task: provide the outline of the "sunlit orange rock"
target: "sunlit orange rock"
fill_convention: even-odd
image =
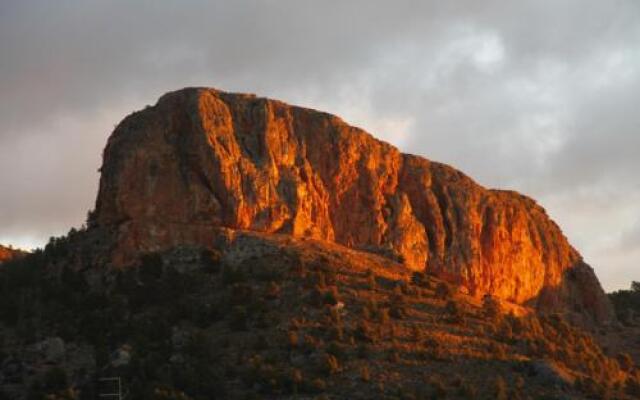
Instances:
[[[585,264],[541,206],[529,198],[514,192],[486,189],[452,167],[412,155],[408,155],[329,114],[251,95],[225,93],[213,89],[191,88],[165,94],[156,105],[132,114],[123,120],[111,135],[104,153],[100,187],[93,224],[115,230],[119,237],[114,253],[114,264],[124,265],[141,252],[165,249],[180,244],[208,244],[214,239],[213,227],[219,227],[307,236],[386,255],[404,262],[408,268],[433,272],[466,287],[470,293],[480,296],[487,293],[515,303],[535,305],[545,310],[574,310],[604,322],[612,317],[611,307],[591,268]]]
[[[24,256],[25,252],[21,250],[15,249],[10,247],[6,247],[2,245],[0,245],[0,264],[4,262],[9,261],[15,258]]]

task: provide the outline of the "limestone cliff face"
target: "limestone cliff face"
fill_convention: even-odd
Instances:
[[[453,168],[412,155],[408,155],[332,115],[250,95],[224,93],[211,89],[192,88],[165,94],[156,105],[128,116],[113,132],[105,150],[94,224],[115,230],[119,236],[113,262],[124,265],[140,252],[165,249],[178,244],[207,244],[212,238],[214,226],[312,237],[387,255],[416,270],[426,269],[462,285],[475,295],[490,293],[515,303],[536,305],[546,310],[583,309],[601,322],[612,316],[611,308],[591,268],[587,266],[556,225],[534,201],[515,192],[488,190]]]

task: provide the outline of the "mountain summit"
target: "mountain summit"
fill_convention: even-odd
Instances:
[[[518,304],[532,306],[543,311],[564,311],[602,323],[611,320],[614,313],[595,275],[538,203],[516,192],[486,189],[455,168],[413,155],[409,155],[330,114],[248,94],[234,94],[206,88],[188,88],[163,95],[155,105],[129,115],[116,127],[104,151],[101,181],[91,225],[117,232],[111,259],[120,268],[142,253],[169,249],[177,245],[209,245],[221,228],[308,237],[384,255],[414,270],[425,270],[460,286],[475,296],[491,295]]]

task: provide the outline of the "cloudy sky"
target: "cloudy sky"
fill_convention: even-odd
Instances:
[[[186,86],[211,86],[225,90],[250,92],[332,112],[409,152],[454,165],[485,186],[514,189],[537,198],[597,272],[607,290],[627,287],[632,279],[640,281],[640,1],[570,1],[345,1],[278,0],[232,1],[64,1],[0,0],[0,242],[31,248],[82,224],[95,199],[102,148],[115,124],[128,113],[152,103],[164,92]]]

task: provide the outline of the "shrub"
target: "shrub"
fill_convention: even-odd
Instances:
[[[326,350],[327,353],[334,356],[335,357],[340,361],[346,361],[347,357],[346,346],[334,340],[327,345]]]
[[[288,334],[288,342],[289,348],[293,349],[299,346],[299,339],[297,333],[294,331],[289,331]]]
[[[453,323],[461,323],[464,317],[459,305],[455,300],[449,300],[446,304],[445,308],[445,312],[447,315],[449,321]]]
[[[335,305],[337,304],[339,300],[337,287],[333,286],[323,294],[323,304],[331,305]]]
[[[235,306],[232,310],[229,321],[229,326],[231,330],[238,331],[243,331],[247,330],[247,312],[245,307],[241,306]]]
[[[632,370],[634,365],[634,362],[631,356],[627,353],[619,353],[616,358],[620,366],[620,367],[623,371],[628,372]]]
[[[377,287],[377,283],[375,275],[371,269],[370,269],[366,272],[365,276],[368,288],[371,290],[375,290]]]
[[[462,381],[458,389],[460,395],[465,399],[473,399],[477,398],[477,392],[478,392],[477,388],[472,385],[471,383],[464,381]]]
[[[230,285],[243,282],[247,280],[246,276],[243,270],[239,267],[225,266],[222,271],[222,281],[224,285]]]
[[[401,289],[401,286],[396,286],[395,292],[391,297],[389,301],[390,306],[389,311],[389,315],[393,318],[397,319],[401,319],[405,318],[407,313],[405,308],[406,304],[406,301]]]
[[[303,377],[302,373],[299,369],[295,368],[294,368],[291,373],[291,379],[293,386],[293,393],[297,395],[298,389],[298,388],[303,382]]]
[[[333,326],[338,326],[342,324],[342,318],[340,310],[336,307],[330,307],[329,309],[328,307],[327,315],[329,319],[329,324]]]
[[[323,292],[318,288],[313,288],[310,292],[306,299],[308,303],[309,304],[314,307],[321,307],[323,304]]]
[[[340,341],[344,340],[344,332],[342,327],[338,325],[334,325],[329,328],[328,335],[329,339],[334,340]]]
[[[411,283],[415,285],[420,287],[429,288],[429,280],[425,272],[421,271],[416,271],[412,273],[411,279]]]
[[[508,357],[507,356],[504,346],[499,343],[493,342],[493,341],[489,343],[489,346],[488,351],[493,357],[494,358],[498,360],[504,360]]]
[[[392,306],[389,310],[386,309],[382,311],[388,311],[388,315],[395,319],[402,319],[406,317],[406,312],[405,308],[401,305],[396,305]]]
[[[446,358],[442,344],[439,341],[436,337],[432,335],[428,335],[428,337],[423,342],[426,349],[426,356],[431,359],[438,361],[445,360]]]
[[[401,362],[400,356],[398,352],[394,350],[393,350],[389,353],[388,354],[388,361],[392,363],[397,364]]]
[[[452,295],[452,290],[450,286],[450,285],[445,282],[440,282],[436,287],[435,292],[435,296],[436,298],[441,300],[445,300],[449,299]]]
[[[264,297],[269,300],[274,300],[280,297],[280,295],[281,289],[279,285],[273,281],[270,281],[265,291]]]
[[[326,288],[327,284],[326,274],[322,271],[318,271],[315,276],[315,283],[317,288],[322,289]]]
[[[211,249],[203,249],[200,255],[200,259],[203,266],[203,270],[207,273],[216,274],[220,272],[220,261],[222,257],[221,253],[219,251]]]
[[[637,396],[635,397],[640,398],[640,381],[637,379],[632,377],[628,377],[625,383],[625,392],[632,396]]]
[[[256,338],[253,348],[255,349],[253,350],[259,351],[266,350],[269,346],[269,345],[264,335],[257,335]]]
[[[370,350],[367,344],[359,344],[356,350],[356,354],[358,358],[365,359],[369,358]]]
[[[157,253],[148,253],[141,256],[140,261],[140,265],[138,271],[138,278],[144,283],[149,283],[153,282],[157,280],[162,276],[163,264],[162,257]]]
[[[354,331],[354,337],[358,340],[362,342],[371,343],[375,343],[375,336],[371,327],[366,321],[360,321]]]
[[[363,318],[368,320],[374,318],[378,316],[378,305],[375,299],[371,299],[363,306],[362,310],[362,314]]]
[[[423,332],[421,328],[416,324],[414,323],[411,327],[410,329],[411,337],[415,342],[421,342],[423,338]]]
[[[365,363],[360,369],[360,379],[364,382],[369,382],[371,378],[369,369],[367,365]]]
[[[327,375],[331,375],[335,374],[339,372],[340,368],[338,360],[334,355],[328,353],[321,357],[320,362],[320,370]]]
[[[301,340],[301,345],[303,348],[305,352],[310,353],[315,351],[319,348],[322,341],[321,339],[317,339],[313,336],[308,334],[304,334],[302,342]]]
[[[431,389],[432,394],[432,398],[437,399],[443,399],[447,397],[447,391],[442,381],[442,379],[438,379],[434,377],[430,378],[428,383]]]
[[[312,381],[311,386],[314,391],[319,392],[323,392],[326,390],[327,386],[326,382],[322,379],[321,378],[317,378]]]
[[[508,400],[507,387],[506,383],[502,376],[498,376],[495,381],[494,386],[494,398],[497,400]]]
[[[43,378],[43,384],[45,391],[50,392],[55,392],[60,391],[67,388],[68,384],[68,378],[65,370],[59,367],[55,367],[48,370],[45,374]]]
[[[488,294],[483,297],[482,310],[485,317],[491,320],[496,319],[500,314],[500,304],[492,295]]]
[[[253,289],[250,285],[243,283],[236,283],[231,286],[230,297],[230,301],[232,305],[244,305],[250,303],[253,298]]]

